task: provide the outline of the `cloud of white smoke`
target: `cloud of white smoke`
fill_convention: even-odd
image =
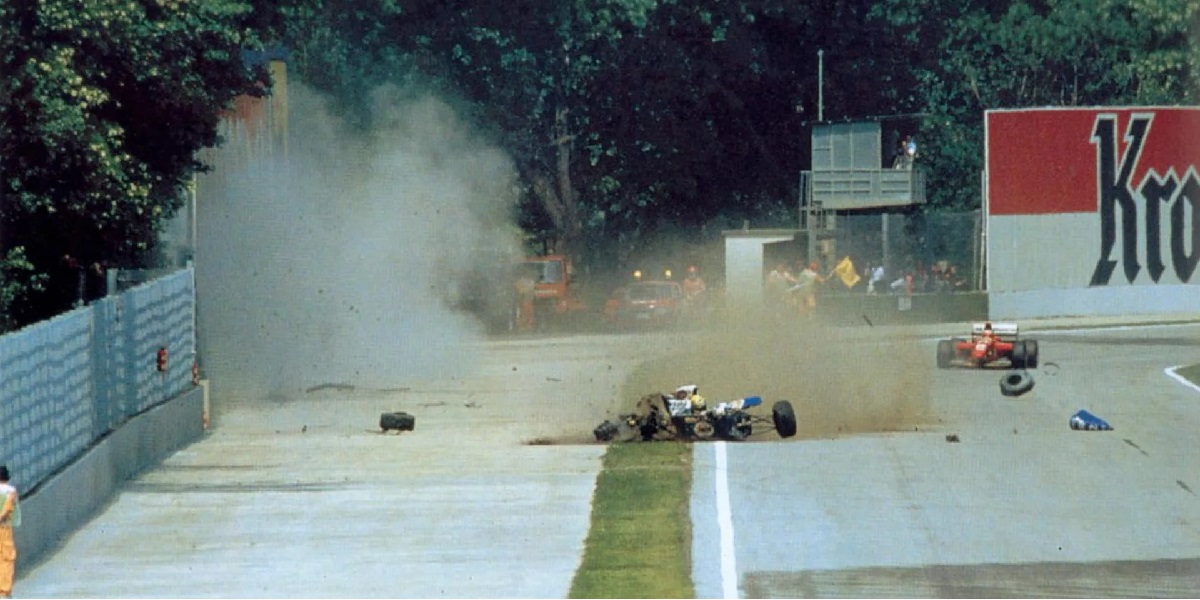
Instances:
[[[265,159],[215,162],[225,167],[199,182],[196,263],[201,361],[214,389],[238,396],[291,395],[315,385],[330,383],[374,387],[394,387],[412,378],[457,376],[470,371],[482,329],[476,318],[450,307],[446,300],[471,274],[496,268],[518,245],[511,211],[514,201],[514,169],[504,152],[477,137],[446,103],[430,96],[415,98],[388,89],[374,94],[377,127],[367,136],[348,136],[315,95],[293,86],[290,92],[288,151]]]

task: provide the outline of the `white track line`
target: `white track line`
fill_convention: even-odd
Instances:
[[[723,598],[728,599],[735,599],[739,597],[734,539],[734,533],[728,484],[726,446],[724,441],[718,441],[714,443],[715,463],[715,488],[717,517],[720,534],[721,575]]]
[[[1164,369],[1164,373],[1168,376],[1173,378],[1183,385],[1188,387],[1196,392],[1200,392],[1200,387],[1190,381],[1177,373],[1178,369],[1182,368],[1187,365],[1178,365]]]

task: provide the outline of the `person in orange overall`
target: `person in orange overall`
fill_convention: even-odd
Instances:
[[[516,310],[517,314],[516,323],[517,329],[521,331],[532,331],[535,326],[535,315],[536,282],[531,274],[525,269],[514,283],[517,303]]]
[[[0,465],[0,496],[3,496],[3,504],[0,508],[0,597],[11,599],[17,554],[13,532],[13,528],[20,525],[21,517],[17,489],[9,483],[9,472],[7,466]]]
[[[817,272],[819,266],[816,261],[812,261],[796,278],[798,282],[787,291],[794,296],[797,310],[798,309],[800,317],[813,318],[817,307],[816,292],[816,287],[827,279]]]
[[[705,281],[699,274],[697,267],[693,266],[689,266],[687,270],[687,275],[683,281],[682,286],[686,300],[688,301],[689,309],[698,313],[703,311],[705,300],[705,293],[707,289]]]

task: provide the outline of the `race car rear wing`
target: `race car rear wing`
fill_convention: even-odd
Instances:
[[[1018,334],[1018,325],[1014,322],[991,322],[992,330],[997,339],[1007,342],[1011,342],[1016,341]],[[973,324],[972,335],[977,337],[985,330],[986,322],[976,322]]]

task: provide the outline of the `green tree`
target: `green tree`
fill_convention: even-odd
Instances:
[[[0,70],[5,74],[0,102],[4,131],[0,146],[0,256],[22,248],[33,271],[51,277],[44,291],[33,288],[3,298],[13,304],[0,308],[24,321],[47,317],[71,306],[76,274],[58,267],[67,255],[79,261],[125,267],[151,266],[157,232],[182,204],[180,192],[200,166],[195,158],[198,149],[218,144],[217,127],[222,111],[237,94],[263,93],[240,57],[243,50],[256,44],[247,24],[249,5],[225,0],[194,3],[179,1],[49,0],[38,2],[16,2],[0,5]]]
[[[922,111],[928,114],[922,134],[922,153],[930,171],[931,209],[979,208],[979,174],[983,168],[983,112],[989,109],[1039,106],[1178,105],[1194,104],[1200,56],[1191,36],[1200,14],[1199,0],[1076,0],[1016,1],[1003,4],[941,0],[889,0],[878,5],[872,16],[883,20],[913,59]]]
[[[546,232],[549,244],[571,254],[579,249],[589,211],[581,202],[575,166],[581,133],[590,119],[585,94],[592,77],[607,66],[599,58],[612,55],[614,45],[643,19],[651,0],[572,1],[524,0],[502,4],[475,2],[362,2],[336,5],[318,0],[277,7],[276,32],[293,51],[296,70],[304,81],[329,95],[352,126],[371,130],[370,89],[383,84],[396,84],[409,89],[429,89],[458,99],[461,110],[480,124],[485,124],[516,161],[530,204],[526,227]]]
[[[357,2],[336,4],[311,0],[273,7],[272,27],[290,48],[299,77],[335,98],[340,111],[353,124],[369,131],[368,89],[383,83],[420,83],[460,97],[463,111],[491,129],[516,160],[527,192],[521,209],[523,226],[572,250],[599,237],[646,237],[668,225],[697,228],[709,223],[774,214],[781,224],[795,218],[797,172],[807,159],[807,122],[816,117],[816,49],[823,45],[843,58],[829,78],[829,103],[840,117],[887,113],[900,69],[891,54],[875,60],[888,38],[861,26],[871,3],[831,1],[802,5],[773,0],[679,2],[648,0],[520,0],[499,5],[463,0],[448,2]],[[866,65],[890,73],[882,78],[864,78],[860,70]]]

